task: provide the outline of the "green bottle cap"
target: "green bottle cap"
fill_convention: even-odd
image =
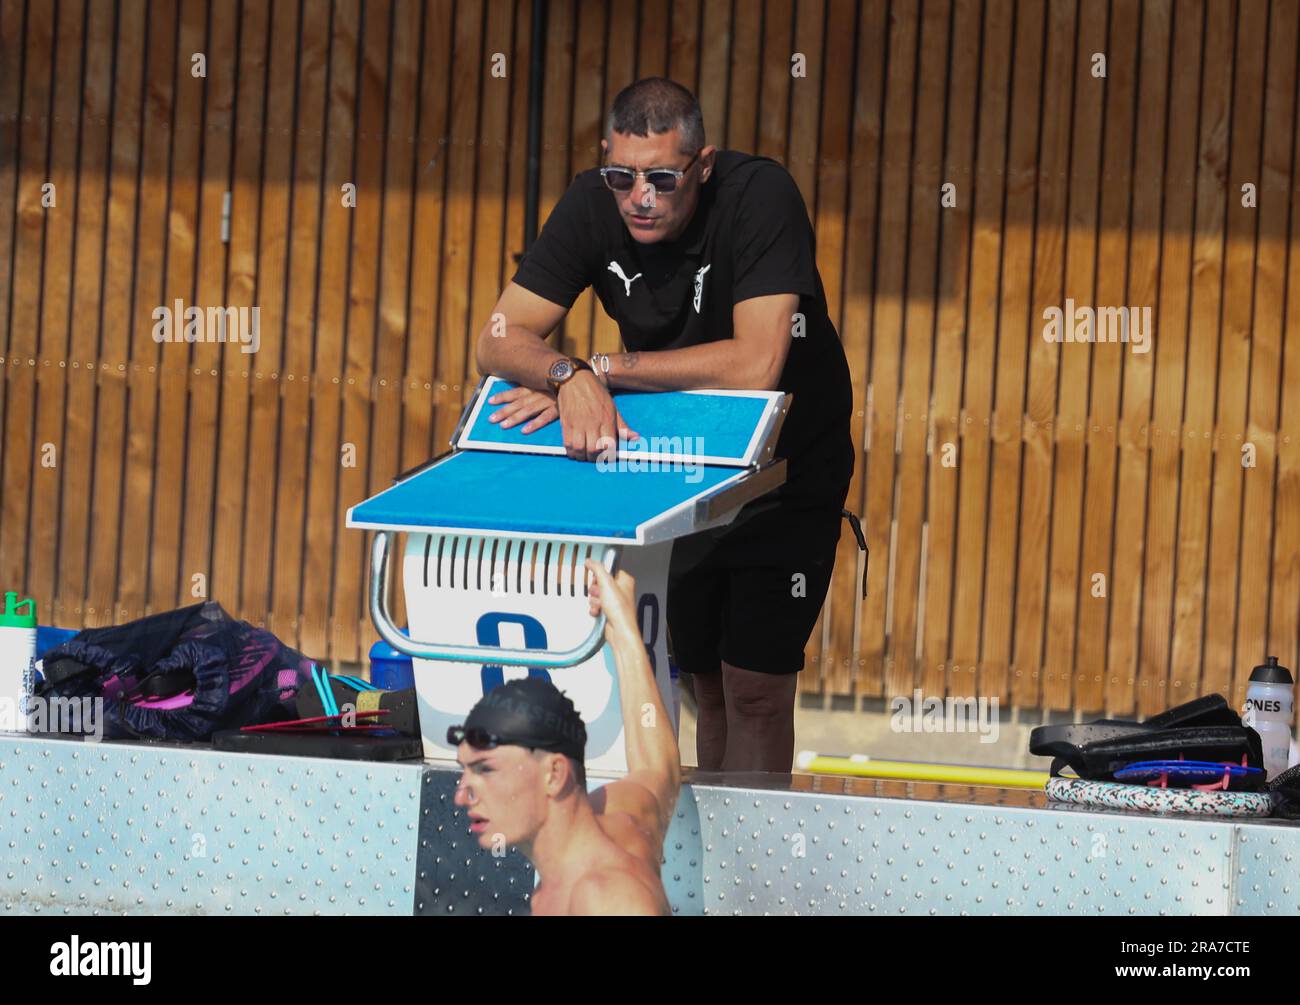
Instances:
[[[37,621],[35,601],[29,598],[20,601],[16,600],[19,594],[15,591],[6,591],[5,596],[4,612],[0,612],[0,628],[11,627],[30,629],[37,629]],[[27,609],[27,613],[20,613],[19,609],[25,605]]]

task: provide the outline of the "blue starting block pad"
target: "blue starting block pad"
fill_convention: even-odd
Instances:
[[[353,509],[348,526],[414,532],[468,532],[588,541],[645,543],[654,522],[742,477],[732,468],[698,467],[695,471],[653,470],[633,473],[599,470],[596,463],[536,454],[511,454],[469,451],[455,454]],[[630,491],[629,478],[635,478],[635,491]]]
[[[769,459],[775,438],[770,436],[772,423],[782,405],[780,393],[727,390],[706,391],[650,392],[615,391],[611,397],[630,430],[640,434],[640,439],[619,445],[618,457],[642,457],[663,460],[689,460],[708,465],[746,467]],[[516,386],[497,377],[487,378],[471,404],[453,444],[454,448],[565,456],[561,423],[557,420],[531,433],[522,433],[521,424],[505,429],[489,418],[505,406],[488,404],[490,398]]]
[[[504,406],[487,404],[489,397],[516,386],[493,376],[480,384],[452,441],[454,451],[399,479],[396,485],[349,510],[347,525],[352,528],[423,533],[465,533],[486,536],[522,536],[580,542],[645,545],[702,530],[783,481],[784,466],[771,460],[789,399],[783,393],[750,391],[614,392],[614,403],[628,425],[638,436],[592,462],[566,457],[559,419],[529,434],[518,425],[504,430],[489,417]]]

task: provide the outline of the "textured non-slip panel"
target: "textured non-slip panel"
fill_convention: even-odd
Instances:
[[[1300,844],[1297,840],[1295,822],[1259,821],[1237,827],[1235,837],[1232,913],[1243,915],[1275,915],[1300,916]]]
[[[1087,914],[1092,915],[1223,914],[1230,912],[1232,825],[1024,809],[696,786],[704,844],[703,891],[708,914],[901,915]]]
[[[516,850],[496,856],[479,849],[453,799],[459,770],[434,762],[383,764],[223,753],[197,749],[0,736],[0,910],[9,914],[375,914],[462,915],[526,913],[535,873]],[[1300,826],[1285,821],[1175,817],[1068,805],[1003,805],[991,788],[965,803],[795,790],[803,780],[759,786],[695,779],[684,787],[664,846],[663,880],[674,914],[1030,914],[1149,915],[1300,914]]]
[[[409,915],[413,901],[420,766],[242,754],[172,747],[48,740],[3,735],[0,739],[0,901],[6,914],[324,914]]]

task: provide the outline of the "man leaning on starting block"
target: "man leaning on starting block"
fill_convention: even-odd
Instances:
[[[698,533],[674,542],[667,591],[668,641],[677,666],[691,675],[697,705],[697,762],[702,769],[790,771],[793,756],[795,692],[807,644],[829,586],[854,459],[850,427],[852,387],[843,348],[828,314],[809,216],[793,178],[774,160],[706,146],[700,105],[687,89],[660,77],[632,83],[615,97],[601,146],[605,166],[580,172],[555,207],[478,336],[478,369],[520,386],[488,399],[501,407],[490,419],[530,433],[559,417],[568,456],[593,461],[619,438],[635,436],[614,407],[611,389],[662,391],[706,388],[780,390],[793,396],[774,454],[787,460],[787,484],[743,507],[730,526]],[[589,285],[618,325],[626,353],[597,354],[588,361],[565,356],[544,342]]]
[[[462,726],[451,727],[447,737],[464,769],[454,801],[466,811],[481,848],[517,847],[535,867],[541,880],[531,897],[533,915],[667,915],[671,913],[660,875],[663,841],[676,805],[681,782],[680,757],[672,722],[660,696],[635,616],[635,582],[624,570],[614,580],[600,562],[586,561],[594,580],[589,591],[592,614],[606,613],[605,637],[614,653],[623,719],[628,773],[588,795],[584,770],[585,727],[572,702],[549,681],[532,677],[500,685],[478,701]]]

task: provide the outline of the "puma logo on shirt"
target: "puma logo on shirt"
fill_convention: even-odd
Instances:
[[[699,315],[701,306],[704,277],[711,267],[711,264],[701,268],[695,273],[694,284],[694,297],[693,301],[695,312]]]
[[[615,273],[624,282],[626,295],[630,298],[631,285],[636,279],[641,277],[644,273],[638,273],[630,278],[625,275],[620,265],[615,261],[611,261],[608,265],[608,271]],[[697,295],[697,314],[698,312],[698,293]]]

